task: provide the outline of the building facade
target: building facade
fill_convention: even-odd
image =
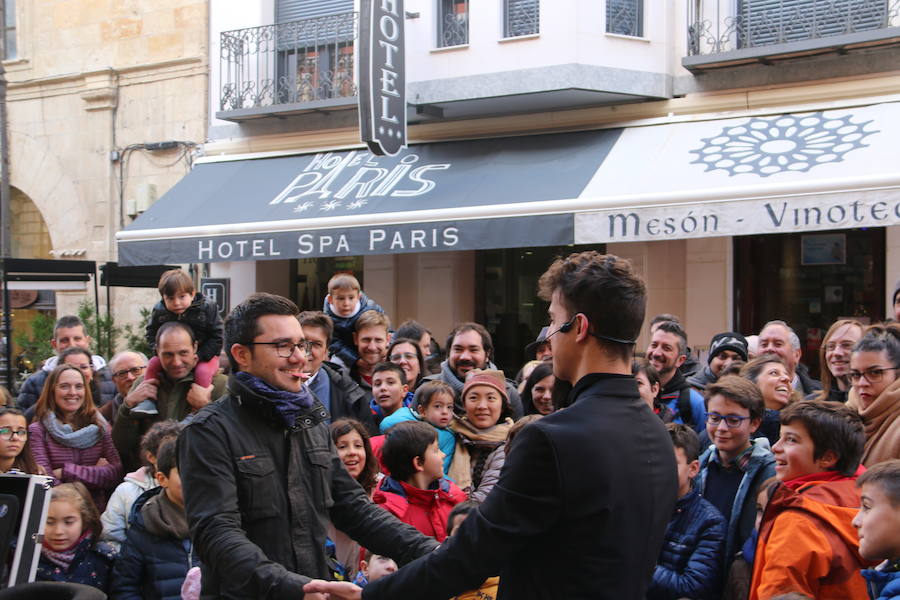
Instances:
[[[898,120],[900,15],[899,0],[795,0],[786,3],[763,0],[628,0],[540,2],[536,0],[407,0],[404,9],[410,147],[397,158],[380,158],[365,154],[359,141],[355,80],[359,6],[350,1],[258,0],[239,3],[210,1],[208,141],[204,160],[169,196],[118,236],[124,262],[197,262],[211,279],[228,280],[233,304],[255,289],[283,293],[309,309],[321,306],[325,282],[335,270],[351,270],[396,321],[418,318],[441,339],[458,320],[481,320],[496,336],[500,365],[511,370],[522,360],[522,349],[546,320],[546,305],[535,298],[535,280],[555,255],[589,247],[629,257],[643,274],[649,287],[649,314],[668,312],[682,316],[695,349],[702,351],[714,333],[731,329],[753,334],[767,319],[784,318],[796,326],[810,361],[829,322],[846,315],[874,321],[885,316],[900,260],[900,156],[892,139]],[[204,208],[171,212],[194,197]]]

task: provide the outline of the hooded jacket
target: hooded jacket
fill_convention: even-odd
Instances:
[[[73,583],[90,586],[108,592],[110,579],[116,555],[114,548],[102,541],[94,543],[93,537],[89,536],[78,543],[75,549],[75,556],[67,568],[63,568],[49,560],[41,553],[36,574],[36,581],[49,581]]]
[[[146,330],[146,339],[151,348],[155,348],[157,331],[164,323],[172,321],[180,321],[190,326],[198,343],[197,353],[200,361],[205,362],[217,356],[221,353],[224,341],[224,333],[223,322],[215,303],[198,292],[194,297],[189,307],[182,314],[176,314],[168,310],[161,299],[153,308]]]
[[[446,526],[449,516],[454,506],[467,499],[466,494],[451,481],[445,477],[435,482],[432,488],[425,490],[414,487],[406,483],[386,476],[372,498],[375,503],[381,505],[403,522],[411,525],[425,535],[436,538],[441,543],[447,538]]]
[[[156,479],[150,474],[149,467],[142,467],[136,471],[126,474],[123,482],[118,485],[110,497],[106,509],[101,516],[103,531],[101,538],[118,549],[125,540],[127,525],[135,500],[143,493],[158,486]]]
[[[759,539],[754,560],[750,600],[764,600],[781,593],[796,592],[821,600],[867,600],[866,584],[859,570],[870,565],[858,554],[858,535],[851,523],[860,505],[860,496],[853,477],[836,481],[808,482],[794,491],[783,485],[778,486],[768,503],[760,526]]]
[[[867,569],[862,571],[862,575],[867,583],[871,600],[900,600],[900,570],[898,570],[898,561],[886,561],[874,569]]]
[[[54,356],[47,359],[42,368],[29,376],[22,385],[16,397],[16,406],[24,411],[35,405],[43,389],[44,384],[51,371],[58,365],[59,357]],[[92,366],[95,372],[95,381],[100,391],[100,398],[94,398],[95,404],[99,406],[111,401],[118,392],[115,384],[112,380],[109,368],[104,358],[98,355],[92,355]]]
[[[160,502],[165,488],[157,487],[143,493],[134,503],[129,520],[130,524],[123,547],[114,568],[110,594],[118,600],[181,600],[181,588],[188,570],[194,566],[199,566],[199,560],[189,537],[179,537],[174,529],[167,523],[159,522],[149,523],[144,509],[152,502]]]

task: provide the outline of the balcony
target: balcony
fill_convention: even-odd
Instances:
[[[257,27],[221,32],[220,37],[220,57],[219,64],[220,88],[217,118],[236,121],[317,110],[348,108],[355,105],[357,92],[354,78],[355,46],[358,29],[357,14],[352,12]]]
[[[681,61],[685,68],[696,71],[754,63],[769,63],[777,60],[833,52],[843,53],[861,48],[900,44],[900,0],[688,0],[688,55]]]

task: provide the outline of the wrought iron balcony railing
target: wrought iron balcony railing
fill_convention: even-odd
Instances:
[[[357,92],[354,77],[355,50],[354,45],[358,30],[357,14],[351,12],[258,27],[223,32],[220,36],[220,111],[227,111],[310,102],[355,96]]]
[[[716,55],[757,49],[764,54],[767,48],[788,52],[792,46],[802,45],[806,48],[826,47],[833,43],[864,43],[867,39],[897,33],[886,31],[900,26],[900,0],[688,0],[688,56]],[[851,36],[841,41],[841,36]]]

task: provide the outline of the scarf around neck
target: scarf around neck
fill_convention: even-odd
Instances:
[[[81,544],[86,540],[90,540],[91,537],[90,530],[85,530],[72,546],[62,551],[55,551],[44,545],[41,546],[41,553],[47,560],[64,570],[67,570],[75,558]]]
[[[277,389],[258,377],[243,371],[239,371],[234,374],[234,378],[253,392],[270,402],[281,417],[287,427],[292,427],[298,415],[312,406],[314,399],[304,384],[298,393]]]
[[[49,411],[42,421],[43,425],[53,439],[58,443],[67,447],[79,449],[87,449],[97,444],[101,436],[101,432],[100,427],[95,423],[74,431],[71,425],[60,421],[54,411]],[[96,417],[103,419],[101,415],[97,412]]]
[[[886,460],[900,457],[900,378],[889,386],[867,407],[863,408],[856,390],[852,388],[849,393],[847,404],[858,411],[863,420],[866,439],[862,460],[863,464],[867,466]]]
[[[469,448],[474,446],[481,447],[496,448],[505,442],[514,421],[508,418],[489,429],[481,430],[473,426],[468,420],[455,416],[449,427],[456,435],[457,439],[453,457],[447,476],[464,490],[472,486],[472,464]]]
[[[148,532],[157,537],[183,540],[189,538],[189,530],[184,509],[178,506],[169,499],[164,489],[147,501],[141,509],[141,513],[144,519],[144,525]]]

